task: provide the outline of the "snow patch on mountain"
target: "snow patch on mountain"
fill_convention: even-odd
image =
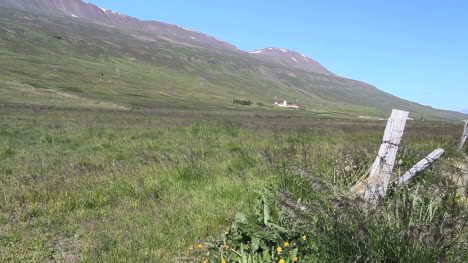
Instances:
[[[330,75],[328,74],[333,74],[317,62],[305,55],[295,51],[283,48],[271,47],[266,48],[260,49],[248,52],[248,53],[253,54],[259,57],[269,59],[276,62],[288,67],[293,67],[302,69],[308,71],[320,73]]]
[[[97,6],[100,10],[106,14],[108,13],[106,12],[110,12],[114,14],[120,14],[116,12],[115,11],[104,8]],[[86,3],[89,4],[91,3]]]
[[[187,31],[198,33],[201,33],[194,30],[188,28],[177,26],[178,27],[183,29]]]

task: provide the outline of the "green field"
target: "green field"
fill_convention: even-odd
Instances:
[[[0,262],[201,262],[205,263],[316,262],[467,262],[467,149],[456,151],[466,114],[436,109],[395,97],[368,84],[334,75],[315,73],[257,58],[247,52],[178,43],[138,29],[97,24],[82,19],[50,14],[31,13],[1,6],[0,11]],[[366,176],[380,146],[386,119],[394,108],[411,111],[394,172],[401,175],[434,149],[444,148],[446,155],[428,170],[422,173],[406,188],[391,187],[387,196],[377,207],[365,207],[361,200],[352,196],[348,190]],[[300,104],[299,110],[276,108],[273,103],[282,100]]]
[[[0,105],[0,262],[205,262],[220,262],[223,258],[231,262],[277,262],[281,259],[291,263],[296,255],[300,262],[400,262],[463,262],[466,258],[466,207],[465,190],[447,178],[461,173],[440,163],[424,173],[407,189],[395,189],[378,210],[366,215],[347,194],[347,190],[365,174],[378,149],[385,122],[324,118],[319,114],[281,113],[277,114],[236,110],[217,112],[175,109],[133,111],[99,107],[77,108],[70,106],[42,107],[26,104]],[[454,151],[462,128],[460,124],[411,122],[406,129],[403,144],[419,152],[428,153],[438,146],[445,149],[444,163],[465,162],[464,153]],[[404,172],[421,158],[410,150],[401,150],[398,157],[403,163],[395,168],[397,173]],[[298,202],[309,208],[293,212]],[[279,245],[285,250],[281,255],[276,250]],[[353,167],[352,171],[345,171],[346,166]]]

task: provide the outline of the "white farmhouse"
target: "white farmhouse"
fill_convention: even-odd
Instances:
[[[296,108],[296,109],[300,107],[296,104],[288,104],[286,100],[282,102],[275,102],[275,105],[279,107],[290,108]]]

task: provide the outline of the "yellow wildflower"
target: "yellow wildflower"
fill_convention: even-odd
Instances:
[[[308,239],[307,238],[307,236],[305,235],[301,238],[304,240]]]
[[[282,252],[283,249],[280,247],[278,247],[277,250],[279,253]]]
[[[286,247],[289,246],[289,242],[284,242],[284,246]]]
[[[222,259],[221,263],[227,263],[227,260],[223,259]]]
[[[187,249],[189,250],[193,250],[194,248],[195,247],[191,246]]]
[[[201,248],[203,248],[203,246],[204,245],[200,244],[196,247]]]
[[[227,245],[224,245],[223,248],[227,249],[231,248]]]
[[[204,260],[203,263],[208,263],[208,260]]]
[[[279,262],[280,263],[285,263],[285,260],[284,259],[280,259]]]
[[[298,257],[294,257],[293,260],[295,262],[296,262],[300,259]]]

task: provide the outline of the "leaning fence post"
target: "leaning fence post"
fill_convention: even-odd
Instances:
[[[400,177],[398,181],[398,185],[403,186],[407,184],[419,173],[423,171],[433,164],[436,161],[444,154],[444,150],[439,148],[430,153],[430,154],[420,161],[409,170],[401,177]]]
[[[385,130],[382,143],[377,156],[372,166],[369,176],[366,181],[355,186],[352,190],[356,195],[363,195],[365,200],[370,201],[376,201],[384,196],[388,186],[395,161],[397,152],[399,147],[409,113],[410,112],[393,109]]]
[[[462,151],[465,142],[468,136],[468,120],[465,120],[464,123],[464,127],[463,131],[458,148],[458,150]]]

